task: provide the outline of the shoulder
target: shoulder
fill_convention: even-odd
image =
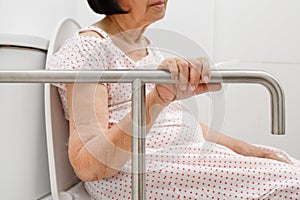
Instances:
[[[108,38],[108,36],[106,32],[100,28],[95,26],[87,26],[89,27],[82,28],[82,29],[78,31],[78,35],[82,37],[87,37],[97,39],[101,39],[103,40]]]
[[[77,31],[73,36],[66,41],[65,46],[68,50],[71,46],[71,48],[79,51],[93,51],[97,52],[99,51],[103,51],[105,47],[109,42],[109,40],[107,40],[107,36],[100,30],[95,29],[97,28],[91,28],[87,27]]]
[[[98,32],[93,30],[82,30],[84,31],[79,31],[79,36],[86,37],[92,37],[97,38],[104,39],[104,36]]]
[[[107,51],[105,43],[107,42],[102,36],[95,31],[85,30],[79,30],[70,38],[66,40],[59,50],[47,61],[47,68],[50,69],[75,70],[73,69],[101,69],[108,65],[105,63],[107,62],[106,57]]]

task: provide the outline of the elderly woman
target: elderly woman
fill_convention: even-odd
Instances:
[[[147,166],[146,182],[148,199],[266,199],[300,199],[300,177],[299,162],[281,151],[273,148],[254,146],[238,140],[213,131],[209,131],[208,127],[198,122],[183,105],[180,100],[209,91],[217,91],[222,87],[218,84],[209,84],[210,78],[210,67],[206,59],[200,58],[187,60],[182,58],[164,59],[162,55],[143,34],[146,28],[152,23],[163,18],[166,10],[167,0],[88,0],[89,5],[96,13],[105,14],[105,18],[98,22],[75,33],[52,58],[48,64],[50,69],[68,70],[137,69],[166,69],[170,71],[173,79],[179,80],[180,84],[147,84],[146,108],[147,124],[146,152]],[[110,83],[104,84],[80,83],[82,84],[57,84],[64,108],[66,117],[69,121],[70,128],[69,147],[69,158],[74,169],[79,178],[85,181],[85,187],[92,199],[130,199],[131,193],[131,159],[131,84]]]

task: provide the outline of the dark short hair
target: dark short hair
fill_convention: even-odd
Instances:
[[[129,12],[124,10],[123,10],[120,5],[119,6],[118,0],[88,0],[88,3],[90,7],[95,13],[108,15],[119,14],[124,14]]]

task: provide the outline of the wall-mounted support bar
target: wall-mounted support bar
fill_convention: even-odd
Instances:
[[[271,122],[271,126],[272,134],[277,135],[285,135],[285,98],[284,93],[282,88],[274,77],[268,73],[263,71],[253,71],[225,70],[216,72],[220,75],[215,74],[212,78],[212,82],[235,83],[259,84],[263,86],[268,89],[270,95],[271,115],[272,119]]]
[[[118,70],[96,71],[47,71],[43,70],[41,71],[0,71],[0,83],[47,83],[70,82],[109,82],[132,83],[134,80],[139,79],[145,83],[173,83],[177,81],[172,80],[169,73],[165,71],[155,70]],[[283,91],[277,80],[271,75],[263,71],[228,70],[219,70],[217,71],[211,71],[211,83],[243,83],[260,84],[266,87],[270,93],[271,99],[272,125],[272,133],[275,135],[285,135],[285,104]]]
[[[145,142],[146,128],[145,105],[145,83],[175,83],[176,81],[172,80],[169,72],[158,70],[137,70],[131,71],[119,70],[97,71],[44,71],[0,71],[0,83],[56,83],[63,82],[67,83],[74,82],[106,82],[110,83],[114,82],[125,83],[133,83],[132,89],[133,89],[132,107],[133,119],[132,168],[132,200],[146,200],[145,179]],[[270,93],[271,97],[272,125],[272,133],[276,135],[284,135],[285,131],[285,107],[284,94],[282,89],[275,78],[271,75],[262,71],[249,71],[227,70],[220,70],[218,71],[211,71],[211,83],[239,83],[260,84],[266,87]]]
[[[145,153],[146,149],[145,148],[146,126],[146,112],[145,107],[146,103],[145,100],[145,84],[140,79],[136,79],[132,85],[132,120],[133,124],[132,131],[132,200],[146,199],[146,189],[145,172],[146,168],[145,163]]]

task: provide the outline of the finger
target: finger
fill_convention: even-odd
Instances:
[[[194,93],[194,95],[202,94],[208,92],[208,89],[206,84],[198,84],[197,88],[195,89],[193,93]]]
[[[289,164],[290,163],[286,160],[280,157],[275,154],[273,155],[272,155],[268,158],[282,162],[287,163]]]
[[[287,163],[288,163],[286,160],[280,157],[275,153],[273,151],[267,150],[263,150],[262,152],[261,150],[262,156],[260,157],[264,158],[271,159],[282,162]]]
[[[203,57],[197,59],[197,60],[202,63],[201,79],[204,83],[208,83],[210,81],[211,75],[210,71],[210,67],[209,63],[206,58],[201,58]]]
[[[177,66],[179,70],[180,85],[179,86],[182,91],[186,91],[188,86],[189,76],[189,63],[186,61],[182,59],[178,60],[177,61]]]
[[[197,88],[194,91],[194,95],[200,94],[208,92],[213,92],[221,90],[222,86],[221,84],[198,84]]]
[[[190,75],[189,79],[190,79],[189,81],[191,86],[190,89],[192,91],[194,91],[197,87],[200,82],[202,69],[202,63],[197,60],[193,60],[191,61],[190,62]]]
[[[158,67],[158,69],[163,69],[167,70],[171,72],[171,77],[173,80],[177,80],[179,79],[178,74],[179,76],[179,71],[175,59],[167,59],[163,61]]]
[[[210,84],[210,83],[206,85],[208,89],[208,91],[215,92],[213,91],[218,91],[222,89],[222,85],[218,83]]]

